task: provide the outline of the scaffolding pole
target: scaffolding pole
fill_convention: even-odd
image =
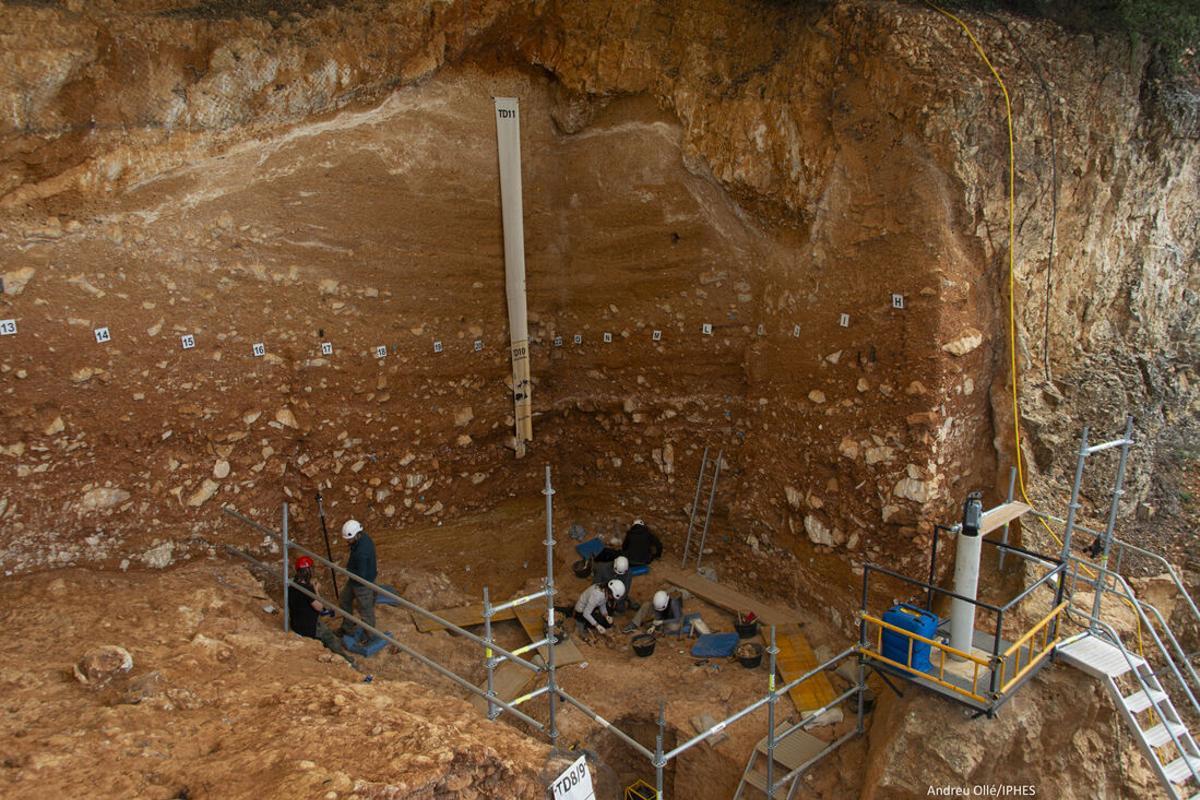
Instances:
[[[1102,555],[1099,561],[1101,572],[1094,595],[1092,617],[1099,618],[1100,614],[1102,598],[1106,589],[1108,569],[1108,561],[1111,550],[1120,500],[1124,493],[1123,487],[1128,457],[1133,435],[1133,416],[1127,415],[1124,435],[1120,442],[1120,453],[1107,523],[1102,539]]]
[[[290,632],[289,579],[288,548],[288,502],[283,502],[282,507],[282,582],[283,586],[282,599],[282,617],[284,634]]]
[[[557,690],[555,656],[557,640],[554,604],[554,572],[553,565],[555,540],[553,533],[553,497],[555,493],[551,480],[551,467],[547,464],[545,468],[545,486],[543,490],[546,507],[546,534],[544,542],[546,549],[546,567],[545,590],[547,601],[547,626],[546,637],[549,641],[547,647],[548,687],[548,733],[552,749],[557,748],[558,731],[556,724],[556,710]]]

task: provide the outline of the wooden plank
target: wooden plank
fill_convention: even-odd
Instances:
[[[1003,526],[1015,520],[1032,509],[1030,505],[1018,502],[1009,502],[988,510],[982,515],[980,533],[984,535]]]
[[[747,596],[728,586],[711,581],[692,571],[686,571],[676,567],[656,562],[651,569],[651,577],[656,576],[687,590],[699,598],[733,613],[752,611],[766,625],[781,625],[798,623],[800,615],[793,610],[774,606]]]
[[[466,627],[483,624],[483,604],[433,611],[437,615],[460,627]],[[430,632],[445,629],[442,625],[423,615],[412,613],[414,622],[418,631],[423,632]],[[516,618],[514,609],[510,608],[492,615],[493,622],[512,620]]]
[[[544,606],[525,605],[516,608],[516,618],[532,642],[544,637],[544,623],[546,611]],[[585,659],[573,640],[566,639],[555,645],[555,668],[559,668],[581,662]],[[547,645],[536,650],[544,661],[548,658]]]
[[[496,667],[493,678],[493,687],[498,698],[507,702],[512,700],[524,694],[537,675],[533,672],[509,661],[505,661]],[[486,714],[487,708],[487,701],[477,695],[471,695],[470,702],[480,711]],[[486,690],[486,680],[479,688]]]
[[[799,677],[818,666],[818,662],[810,644],[797,625],[788,624],[776,627],[776,645],[779,651],[776,657],[776,666],[785,684]],[[798,711],[804,712],[818,710],[835,699],[836,695],[827,675],[821,672],[790,690],[789,694]],[[769,645],[769,632],[763,630],[762,637]]]

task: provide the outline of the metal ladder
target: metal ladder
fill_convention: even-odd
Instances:
[[[1147,661],[1127,649],[1092,630],[1058,647],[1057,652],[1061,660],[1103,681],[1112,700],[1171,800],[1197,800],[1200,796],[1200,748],[1158,677]],[[1136,690],[1128,694],[1118,681],[1127,676],[1132,677],[1136,684]]]
[[[696,527],[696,517],[705,482],[711,475],[711,482],[703,524],[695,559],[697,573],[699,570],[707,536],[709,530],[722,463],[723,450],[719,450],[715,459],[709,459],[710,448],[705,447],[699,472],[695,494],[689,518],[689,522],[681,566],[686,567],[690,553],[693,534]]]

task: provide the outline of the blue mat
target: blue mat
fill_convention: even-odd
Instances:
[[[401,605],[391,598],[377,593],[376,597],[377,604],[397,607]],[[385,584],[380,584],[381,587],[399,596],[400,593],[394,586]]]
[[[650,569],[648,565],[635,565],[630,567],[629,572],[630,576],[641,576],[649,574]]]
[[[603,540],[599,537],[594,537],[589,540],[576,545],[575,549],[582,559],[597,556],[604,548]]]
[[[692,657],[726,657],[731,656],[738,643],[738,635],[734,632],[701,635],[697,640],[691,651]]]
[[[373,636],[369,639],[365,645],[358,644],[356,640],[348,636],[343,636],[342,639],[343,644],[348,651],[357,655],[370,657],[378,653],[388,644],[387,640],[381,637]],[[389,630],[388,635],[393,635]]]

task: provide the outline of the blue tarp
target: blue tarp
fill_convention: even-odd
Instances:
[[[599,537],[594,537],[589,540],[576,545],[575,549],[582,559],[597,556],[604,548],[603,540]]]
[[[691,651],[692,657],[710,658],[731,656],[739,641],[738,633],[731,632],[701,635],[696,641]]]
[[[360,645],[352,637],[346,636],[342,636],[342,641],[347,650],[357,655],[364,656],[373,656],[382,650],[389,643],[385,638],[372,636],[365,645]],[[393,635],[390,631],[387,635]]]

